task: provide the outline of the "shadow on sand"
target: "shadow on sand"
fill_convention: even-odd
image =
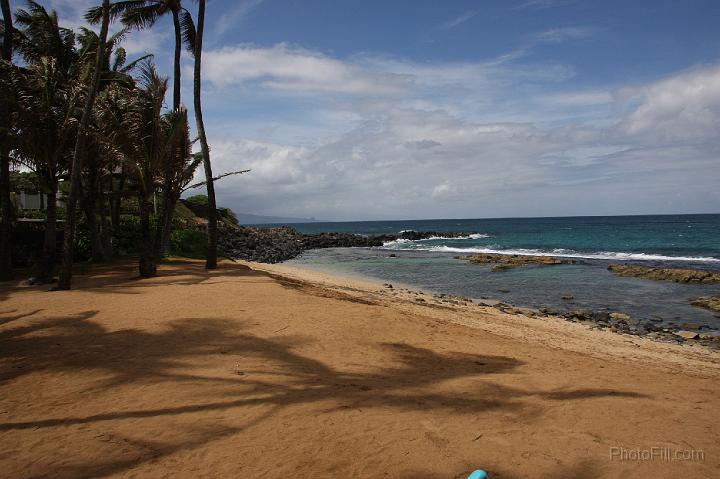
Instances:
[[[92,319],[98,312],[89,310],[74,316],[33,319],[34,312],[0,314],[0,387],[6,390],[14,380],[35,372],[75,373],[91,370],[104,378],[93,383],[92,390],[107,392],[129,384],[160,385],[168,383],[204,384],[223,387],[223,394],[205,395],[168,407],[107,411],[96,414],[44,418],[30,421],[6,421],[0,424],[0,432],[29,429],[39,429],[131,419],[153,418],[213,411],[224,411],[255,405],[269,406],[269,411],[240,428],[222,425],[198,430],[171,443],[156,442],[135,445],[149,453],[129,460],[116,461],[99,459],[90,463],[54,471],[55,475],[64,477],[99,476],[120,472],[184,449],[193,449],[237,433],[290,405],[314,403],[331,404],[329,411],[345,409],[392,408],[401,411],[446,411],[453,414],[477,414],[492,410],[519,411],[523,406],[520,399],[533,395],[551,401],[566,401],[607,396],[641,397],[638,393],[611,390],[583,389],[546,392],[521,390],[488,380],[494,374],[510,372],[523,363],[513,357],[439,352],[407,344],[379,342],[372,346],[385,352],[389,359],[384,366],[374,371],[353,372],[339,371],[321,362],[298,353],[296,349],[310,340],[300,337],[261,337],[245,332],[247,324],[239,320],[193,317],[174,321],[164,331],[126,330],[107,330]],[[226,375],[205,376],[186,373],[187,365],[214,355],[232,355],[240,357],[249,369],[241,375],[229,370]],[[99,271],[82,280],[94,290],[110,291],[114,288],[132,288],[140,282],[119,278],[117,273]],[[192,284],[213,280],[214,274],[179,271],[163,274],[165,283]],[[474,378],[473,387],[462,390],[432,387],[443,382],[459,378]],[[245,267],[220,273],[256,276],[263,281],[274,281]],[[420,473],[417,477],[433,477]]]

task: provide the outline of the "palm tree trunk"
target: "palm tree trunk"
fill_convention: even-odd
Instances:
[[[198,0],[198,13],[196,29],[196,39],[194,53],[194,107],[198,133],[200,141],[206,180],[209,211],[208,212],[208,247],[206,261],[206,269],[217,269],[217,244],[218,238],[216,201],[210,155],[202,114],[201,97],[201,62],[205,9],[205,0]]]
[[[151,201],[149,196],[141,193],[139,198],[140,220],[140,230],[139,261],[139,275],[144,278],[156,276],[156,268],[155,257],[152,245],[152,237],[150,223],[150,219]]]
[[[104,55],[104,50],[108,35],[110,0],[103,0],[103,17],[100,36],[96,53],[95,63],[91,83],[89,87],[77,134],[72,164],[70,192],[66,206],[66,217],[64,235],[62,265],[57,289],[62,290],[69,290],[71,286],[72,270],[74,251],[75,228],[76,216],[75,208],[80,187],[82,161],[85,155],[85,139],[86,131],[92,112],[92,108],[99,86],[100,76]]]
[[[173,152],[165,165],[163,191],[163,203],[161,217],[156,226],[155,245],[155,254],[158,262],[166,255],[168,249],[172,226],[172,217],[174,212],[176,201],[173,200],[172,188],[173,160],[177,149],[173,147]],[[172,9],[175,38],[174,65],[173,92],[173,108],[175,112],[180,108],[181,100],[181,65],[182,35],[181,26],[179,18],[179,9]]]
[[[90,259],[91,262],[101,262],[105,260],[104,247],[102,241],[97,212],[98,206],[98,195],[96,168],[92,168],[88,180],[88,184],[87,188],[83,188],[83,194],[80,202],[84,211],[90,238],[90,248],[91,246]]]
[[[40,283],[48,283],[52,281],[54,275],[56,259],[57,245],[57,198],[58,184],[56,178],[49,178],[48,182],[49,186],[47,197],[45,230],[44,241],[36,280]]]
[[[0,142],[0,179],[0,233],[0,281],[12,279],[12,223],[14,219],[14,213],[10,198],[9,166],[10,160],[7,142],[4,137]],[[2,59],[11,63],[12,57],[12,16],[8,0],[0,0],[5,28],[4,41],[2,47]],[[0,109],[0,121],[9,122],[9,117],[7,104],[3,100]]]
[[[110,190],[112,194],[110,201],[110,210],[112,231],[117,232],[120,227],[120,219],[122,196],[122,192],[124,191],[125,183],[125,174],[124,169],[121,169],[120,176],[118,180],[118,187],[116,191],[115,186],[115,180],[114,175],[111,175],[110,182]]]
[[[99,223],[100,233],[100,242],[102,249],[102,254],[104,259],[112,258],[113,254],[112,241],[112,228],[109,217],[110,213],[109,208],[109,201],[107,201],[101,192],[97,198],[99,205],[98,210],[100,217]],[[101,187],[100,191],[102,191],[102,183]]]
[[[172,13],[174,28],[175,40],[174,63],[173,94],[173,110],[178,110],[181,104],[181,62],[182,40],[182,32],[179,17],[179,9],[173,9]]]
[[[3,140],[0,153],[0,203],[1,207],[0,232],[0,281],[10,280],[13,276],[12,265],[12,224],[14,220],[14,209],[10,199],[9,164],[9,156],[5,142]],[[4,111],[0,111],[0,117],[8,118]]]

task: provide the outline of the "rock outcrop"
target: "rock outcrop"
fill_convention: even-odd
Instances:
[[[565,260],[549,256],[508,255],[494,254],[486,253],[484,254],[478,254],[467,256],[457,256],[456,259],[461,259],[471,263],[482,264],[494,264],[490,272],[498,272],[517,267],[528,265],[556,265],[568,263],[576,264],[576,260]]]
[[[219,240],[219,247],[224,254],[231,258],[270,263],[276,263],[297,257],[304,251],[312,249],[342,247],[378,247],[388,242],[400,239],[419,240],[442,236],[447,238],[464,237],[471,233],[456,232],[444,233],[431,231],[425,232],[406,231],[395,234],[371,235],[362,235],[346,233],[329,233],[303,234],[291,227],[265,228],[242,226],[236,226],[226,224],[220,229]]]
[[[691,300],[690,304],[694,306],[700,307],[711,310],[711,311],[720,312],[720,296],[712,296],[708,297],[701,297]]]
[[[705,284],[714,283],[720,283],[720,273],[687,268],[666,268],[650,267],[628,264],[612,264],[608,266],[608,270],[619,276],[631,277],[635,277],[660,281],[671,281],[681,283],[701,283]]]

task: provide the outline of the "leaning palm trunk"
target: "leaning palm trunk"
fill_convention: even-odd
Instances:
[[[166,255],[169,248],[172,226],[172,219],[178,198],[173,198],[172,185],[172,164],[169,160],[165,165],[163,192],[163,200],[161,217],[156,227],[155,244],[155,255],[158,261]],[[181,62],[182,40],[182,31],[179,16],[179,8],[174,8],[172,11],[175,39],[174,62],[173,93],[173,110],[178,112],[181,102]]]
[[[201,97],[201,61],[205,8],[205,0],[198,0],[198,13],[194,55],[194,105],[198,134],[200,141],[206,180],[209,211],[208,212],[208,246],[206,264],[206,269],[217,269],[217,244],[218,238],[216,201],[210,155],[202,114]]]
[[[99,86],[100,76],[104,55],[104,49],[107,39],[109,24],[110,0],[103,0],[103,17],[100,36],[96,53],[94,68],[78,130],[72,164],[70,192],[66,206],[66,217],[64,234],[62,267],[58,284],[58,289],[67,290],[71,288],[72,269],[74,249],[76,214],[75,210],[80,186],[82,163],[85,153],[85,137],[87,128],[92,112],[92,108]]]
[[[0,281],[12,279],[12,225],[14,213],[10,198],[9,165],[10,161],[6,138],[0,138],[0,216],[3,216],[0,220]],[[12,16],[8,0],[0,0],[5,28],[4,40],[2,47],[2,59],[11,63],[12,55]],[[3,136],[7,135],[9,119],[9,114],[6,102],[2,101],[0,107],[0,121],[6,122],[2,126]]]

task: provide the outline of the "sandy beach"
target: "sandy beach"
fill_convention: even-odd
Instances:
[[[49,292],[47,288],[4,283],[0,288],[0,475],[13,478],[84,477],[388,478],[465,478],[475,468],[485,469],[491,478],[707,478],[720,476],[720,354],[698,346],[669,344],[597,330],[553,318],[529,318],[475,305],[440,305],[425,301],[422,294],[384,288],[379,284],[286,266],[225,262],[218,271],[206,272],[200,262],[175,260],[162,265],[156,278],[137,280],[134,263],[123,263],[91,268],[77,276],[71,292]]]

